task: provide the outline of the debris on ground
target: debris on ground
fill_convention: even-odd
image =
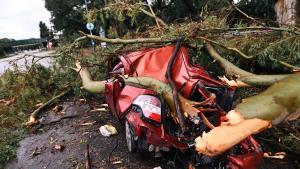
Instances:
[[[108,112],[108,109],[106,108],[100,108],[96,109],[90,110],[91,113],[96,112]]]
[[[6,100],[7,99],[2,99],[0,100],[0,104],[4,104],[4,106],[9,106],[14,103],[15,103],[16,100],[13,96],[13,98]]]
[[[32,153],[31,152],[30,157],[36,156],[40,154],[41,154],[41,152],[40,148],[36,147]]]
[[[154,167],[153,169],[162,169],[159,165],[158,167]]]
[[[264,152],[264,157],[267,158],[280,159],[284,159],[286,155],[286,153],[284,152],[278,152],[273,154],[270,152],[266,152],[265,154]]]
[[[106,137],[108,137],[112,135],[114,135],[118,133],[115,127],[111,125],[108,124],[108,125],[101,126],[99,129],[101,134]]]
[[[80,126],[87,126],[92,125],[96,123],[96,121],[91,121],[93,122],[89,122],[81,123]]]
[[[51,110],[55,113],[57,113],[63,110],[63,106],[62,105],[58,105],[56,106]]]
[[[108,104],[102,104],[100,105],[95,107],[99,107],[98,108],[90,110],[90,112],[93,112],[91,113],[96,112],[108,112],[109,110]]]
[[[45,168],[49,169],[62,168],[85,168],[85,161],[86,163],[85,152],[86,144],[89,144],[90,152],[91,164],[93,168],[101,168],[105,169],[116,168],[125,168],[123,169],[136,168],[152,169],[159,166],[162,168],[168,168],[168,166],[175,166],[172,157],[170,159],[164,158],[155,159],[151,158],[141,159],[140,156],[135,153],[128,153],[128,151],[124,137],[124,129],[122,124],[115,120],[115,117],[110,113],[98,113],[90,114],[88,113],[91,107],[95,107],[97,105],[79,105],[78,102],[67,102],[63,104],[67,115],[81,115],[64,121],[59,121],[48,125],[44,125],[41,129],[34,134],[31,134],[21,141],[18,150],[16,159],[9,162],[5,168],[7,169],[24,168]],[[262,168],[272,169],[285,168],[294,169],[295,162],[285,157],[283,160],[264,158],[265,163]],[[109,138],[101,136],[98,130],[101,126],[105,124],[104,122],[108,122],[116,128],[119,134]],[[46,123],[62,117],[56,114],[51,111],[45,112],[44,121]],[[62,152],[50,153],[55,144],[66,146]],[[87,127],[77,127],[79,124],[90,121],[98,121],[94,125]],[[111,156],[111,160],[106,160],[107,156]]]
[[[116,161],[112,162],[113,165],[120,164],[122,164],[122,161],[118,160],[120,161]]]
[[[86,151],[85,156],[86,160],[85,165],[85,169],[91,169],[91,164],[90,155],[89,151],[90,152],[89,148],[89,144],[87,144],[86,147]]]
[[[57,151],[62,152],[64,150],[65,146],[63,145],[56,144],[52,147],[52,151],[51,152]]]
[[[79,99],[80,104],[85,104],[86,103],[86,99]]]

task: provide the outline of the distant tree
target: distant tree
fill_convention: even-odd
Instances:
[[[11,45],[12,47],[11,43],[15,41],[14,39],[13,39],[4,38],[0,39],[0,58],[5,57],[5,55],[12,52],[13,51]]]
[[[40,38],[44,38],[48,39],[50,34],[50,32],[48,28],[44,22],[40,21],[39,24],[40,34]]]
[[[156,10],[158,15],[164,20],[169,22],[178,19],[186,18],[195,19],[199,19],[199,14],[204,11],[213,11],[218,10],[219,12],[222,8],[227,6],[231,4],[232,0],[220,0],[216,1],[208,0],[153,0],[153,5]]]
[[[78,30],[84,30],[85,28],[85,22],[83,16],[85,10],[84,1],[85,0],[45,0],[45,6],[48,11],[50,11],[51,15],[51,22],[52,22],[54,26],[54,30],[63,32],[63,35],[68,36],[78,32]]]
[[[156,24],[154,19],[146,15],[137,8],[141,2],[147,4],[147,0],[123,0],[119,1],[105,0],[87,0],[88,4],[89,14],[96,14],[94,15],[87,15],[93,17],[93,22],[96,27],[95,34],[97,34],[100,26],[104,29],[107,35],[113,37],[120,37],[126,35],[129,31],[136,32],[137,30],[140,32],[146,31],[147,27]],[[84,0],[45,0],[45,8],[51,12],[51,22],[53,23],[55,31],[62,31],[64,36],[71,36],[79,31],[87,31],[85,26],[88,21],[87,16],[86,8]],[[200,1],[196,0],[152,0],[151,4],[156,15],[166,22],[169,22],[183,18],[199,19],[199,15],[202,10],[218,10],[225,6],[230,5],[230,0],[211,1],[209,0]],[[150,12],[147,6],[142,5],[142,8]],[[131,4],[129,6],[123,5],[115,5],[119,3]]]

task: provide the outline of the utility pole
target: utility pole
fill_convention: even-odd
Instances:
[[[87,26],[86,26],[89,31],[90,31],[90,35],[94,35],[92,33],[92,31],[94,28],[94,27],[93,23],[87,23]],[[93,52],[95,52],[95,41],[94,43],[93,39],[91,39],[91,43],[93,48]],[[83,0],[85,1],[85,7],[87,13],[88,11],[88,7],[87,0]]]

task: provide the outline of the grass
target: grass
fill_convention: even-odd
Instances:
[[[6,106],[0,102],[0,168],[4,168],[5,164],[10,160],[15,158],[16,154],[16,150],[19,145],[19,141],[25,137],[29,130],[24,125],[31,113],[35,110],[38,103],[44,103],[53,97],[62,92],[67,85],[73,88],[73,96],[77,97],[82,96],[89,96],[88,94],[80,89],[81,84],[75,71],[66,67],[72,67],[74,64],[74,59],[68,55],[61,55],[61,57],[55,59],[56,65],[61,65],[50,68],[46,68],[40,65],[36,65],[31,68],[29,72],[21,72],[8,70],[2,75],[0,75],[0,99],[8,100],[14,98],[15,98],[15,102],[8,106]],[[88,65],[95,63],[103,63],[104,58],[100,58],[98,54],[92,54],[84,52],[83,56],[90,55],[82,60],[82,62]],[[105,75],[106,67],[102,65],[100,66],[95,66],[91,68],[93,76],[97,79],[103,79]]]
[[[63,84],[72,79],[77,78],[71,72],[68,77],[65,73],[69,73],[70,72],[60,73],[57,71],[46,68],[39,65],[35,65],[30,72],[20,73],[22,72],[14,72],[9,70],[4,73],[0,78],[0,99],[8,100],[14,98],[15,98],[15,102],[8,106],[0,103],[0,168],[3,168],[6,162],[14,158],[16,154],[16,149],[20,140],[25,136],[28,131],[24,124],[28,119],[32,111],[36,109],[36,103],[43,103],[50,99],[61,91]]]
[[[14,98],[17,100],[9,106],[3,105],[5,104],[0,104],[0,168],[3,168],[6,162],[14,158],[16,154],[16,148],[20,140],[26,135],[27,131],[23,124],[25,123],[31,111],[35,109],[35,104],[46,100],[52,96],[47,93],[41,92],[50,84],[45,80],[47,75],[48,70],[44,68],[40,67],[36,67],[35,70],[40,70],[39,73],[35,74],[34,78],[29,77],[28,74],[22,73],[17,73],[10,71],[5,72],[0,78],[0,99],[8,100],[9,99]]]

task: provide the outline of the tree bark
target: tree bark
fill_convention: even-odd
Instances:
[[[211,156],[215,156],[224,152],[251,135],[258,133],[270,127],[272,122],[275,125],[282,122],[295,114],[300,115],[300,73],[288,76],[276,83],[263,92],[255,96],[250,97],[243,100],[242,103],[238,104],[236,108],[227,114],[228,121],[213,129],[209,132],[204,134],[196,139],[196,149],[201,153]]]
[[[273,121],[273,124],[277,124],[281,122],[291,114],[294,113],[300,113],[300,73],[290,75],[276,83],[271,86],[266,90],[257,95],[244,99],[235,109],[235,111],[240,112],[243,116],[243,117],[247,119],[256,118]]]
[[[173,98],[172,89],[169,85],[161,81],[148,77],[128,77],[123,79],[126,85],[130,85],[137,86],[150,89],[162,95],[167,105],[169,106],[170,110],[170,115],[177,121],[178,121],[177,117],[176,110]],[[105,91],[105,83],[107,83],[107,81],[93,81],[91,76],[90,73],[87,68],[81,68],[80,64],[78,61],[76,64],[77,68],[74,70],[78,71],[81,78],[83,84],[82,88],[92,93],[104,93]],[[192,120],[196,117],[199,115],[197,114],[202,112],[193,106],[201,106],[205,105],[210,104],[213,99],[215,99],[214,95],[210,98],[202,102],[196,102],[185,99],[184,97],[179,94],[178,95],[179,99],[179,103],[182,110],[182,112],[186,112],[188,116],[185,116],[185,118],[189,118]],[[212,128],[214,128],[213,127],[206,118],[206,117],[201,116],[204,120],[206,125]],[[111,79],[109,80],[113,80],[115,79]]]

